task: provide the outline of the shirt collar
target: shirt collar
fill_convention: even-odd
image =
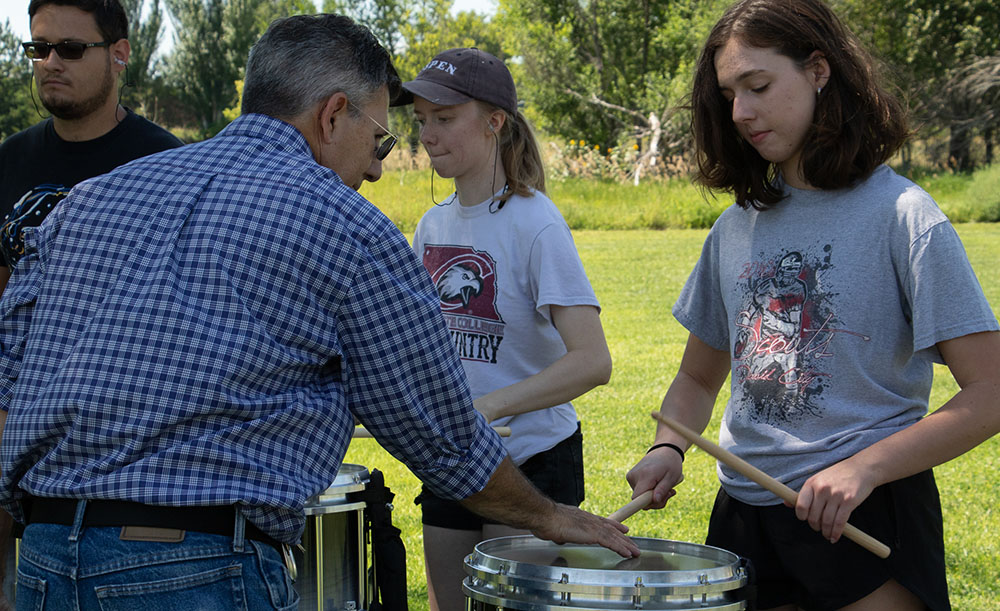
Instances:
[[[222,130],[217,136],[233,136],[240,137],[261,138],[273,141],[284,148],[289,148],[291,152],[300,153],[312,158],[312,152],[304,136],[295,126],[276,118],[261,114],[246,114],[238,117]]]

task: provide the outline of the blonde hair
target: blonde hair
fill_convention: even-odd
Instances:
[[[486,115],[498,111],[504,113],[505,119],[503,126],[496,135],[500,151],[500,158],[507,178],[508,190],[497,199],[503,203],[514,194],[526,197],[530,196],[532,191],[546,193],[545,174],[537,141],[531,128],[523,114],[519,110],[515,114],[485,102],[477,101]]]

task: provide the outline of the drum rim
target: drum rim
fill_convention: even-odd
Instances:
[[[611,608],[603,601],[594,601],[603,606],[578,606],[571,601],[565,604],[559,603],[549,604],[537,601],[522,601],[492,594],[473,589],[467,584],[469,577],[462,581],[462,590],[466,597],[476,602],[493,606],[499,610],[528,611],[606,611]],[[690,606],[678,606],[678,601],[670,601],[668,606],[647,606],[640,602],[638,607],[634,605],[624,607],[619,600],[618,609],[634,608],[644,608],[654,611],[659,609],[673,611],[745,611],[748,607],[747,600],[737,600],[710,607],[704,606],[696,600],[692,599]]]
[[[362,465],[342,463],[332,484],[323,491],[307,499],[305,503],[305,514],[313,515],[363,509],[366,504],[349,502],[347,495],[351,493],[364,491],[370,480],[370,471]]]
[[[642,550],[680,554],[716,562],[716,567],[662,571],[642,570],[615,570],[565,567],[554,567],[507,559],[497,554],[505,550],[535,546],[548,543],[531,535],[518,535],[487,540],[476,545],[473,553],[467,556],[464,563],[465,572],[476,579],[505,586],[517,586],[540,590],[573,593],[598,593],[613,594],[624,590],[634,591],[637,579],[641,579],[644,590],[687,595],[695,593],[714,593],[738,589],[746,585],[747,577],[738,555],[718,547],[665,539],[632,537]],[[565,544],[559,547],[594,548],[592,545]]]

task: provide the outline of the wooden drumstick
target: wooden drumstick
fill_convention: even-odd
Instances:
[[[373,435],[362,426],[356,426],[352,437],[355,439],[368,439],[373,438]],[[496,426],[492,428],[500,437],[508,437],[511,435],[511,431],[510,427],[502,426]]]
[[[619,509],[608,516],[609,519],[619,522],[623,522],[637,512],[643,509],[649,505],[652,499],[653,494],[653,490],[648,490],[637,497]]]
[[[795,505],[797,498],[797,492],[767,474],[673,419],[653,411],[652,417],[670,428],[692,443],[733,469],[776,495],[790,505]],[[845,536],[882,559],[887,558],[892,553],[888,546],[848,523],[842,532]]]

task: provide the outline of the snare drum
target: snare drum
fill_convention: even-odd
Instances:
[[[334,482],[326,491],[309,499],[305,506],[307,522],[302,542],[305,551],[293,548],[298,572],[295,587],[300,596],[300,608],[304,611],[359,611],[367,609],[370,597],[367,585],[367,552],[364,540],[364,502],[351,502],[351,493],[363,492],[369,480],[369,472],[365,467],[351,464],[342,464]]]
[[[467,601],[466,611],[530,610],[536,611],[577,609],[592,610],[639,609],[648,610],[743,610],[748,608],[744,587],[749,583],[745,562],[735,554],[715,547],[660,539],[632,538],[641,550],[640,558],[624,559],[614,552],[598,546],[571,544],[559,545],[527,535],[493,539],[481,542],[465,560],[466,577],[462,585]]]

